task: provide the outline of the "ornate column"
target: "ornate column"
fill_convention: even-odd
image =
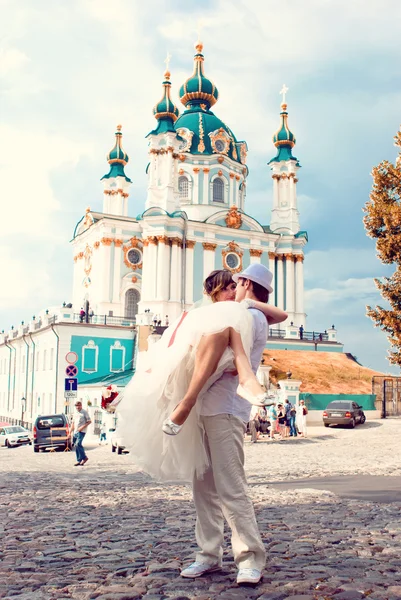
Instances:
[[[285,254],[286,262],[286,311],[289,315],[289,319],[293,320],[294,316],[295,306],[295,281],[294,262],[294,258],[292,254],[288,253],[289,254]]]
[[[180,238],[176,237],[174,238],[170,238],[171,248],[171,252],[170,263],[171,267],[170,288],[170,301],[179,302],[181,299],[181,283],[182,275],[181,264],[182,252],[181,247],[182,243]]]
[[[102,268],[104,273],[102,298],[99,301],[107,303],[111,301],[111,296],[112,292],[111,287],[110,272],[111,250],[112,238],[103,237],[101,240],[101,243],[103,247],[102,255]]]
[[[148,287],[148,301],[154,300],[156,298],[157,264],[157,237],[153,236],[148,237],[149,244],[148,248],[149,264],[148,281],[147,279]]]
[[[280,175],[276,174],[272,175],[273,181],[273,207],[278,207],[279,203],[279,185]]]
[[[295,255],[296,262],[295,267],[296,295],[295,293],[296,305],[296,313],[300,314],[304,314],[304,280],[303,267],[304,255]],[[305,325],[304,323],[301,324]]]
[[[158,244],[157,265],[157,299],[167,303],[169,297],[170,273],[170,250],[169,237],[162,235],[157,237]]]
[[[251,249],[249,250],[250,256],[250,264],[259,263],[261,262],[261,256],[263,252],[262,250],[258,249]]]
[[[207,167],[203,168],[204,177],[203,182],[203,196],[201,200],[202,205],[203,204],[208,204],[209,188],[209,176],[210,168]]]
[[[114,239],[114,258],[113,281],[113,303],[120,303],[121,301],[120,297],[121,279],[121,265],[122,261],[121,252],[121,248],[123,244],[123,239]]]
[[[277,280],[276,284],[277,292],[277,306],[284,310],[284,271],[283,266],[284,254],[277,254]]]
[[[185,265],[186,271],[186,283],[185,298],[186,304],[191,304],[194,302],[193,298],[194,268],[194,249],[196,242],[195,240],[186,240],[186,261]]]
[[[275,269],[276,255],[275,253],[270,251],[269,253],[268,251],[269,263],[269,270],[272,272],[273,276],[272,282],[273,292],[273,298],[276,297],[276,283],[275,278],[276,280],[275,273]],[[274,301],[273,304],[275,304]]]
[[[148,279],[150,275],[149,254],[149,242],[147,238],[143,238],[143,247],[142,251],[143,255],[142,260],[142,272],[141,293],[141,300],[148,300]]]
[[[203,254],[203,280],[205,280],[208,275],[215,269],[215,252],[217,244],[205,242],[202,243],[204,251]]]
[[[229,206],[233,206],[235,204],[234,197],[234,183],[235,173],[231,172],[230,173],[229,175],[230,179],[230,185],[229,190],[230,188],[229,197]]]
[[[194,180],[193,189],[193,203],[196,204],[200,204],[199,191],[199,176],[200,168],[198,167],[194,167],[193,170],[193,182]]]

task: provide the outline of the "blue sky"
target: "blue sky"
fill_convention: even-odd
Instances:
[[[371,168],[383,159],[396,159],[393,137],[400,125],[401,87],[401,47],[399,43],[400,0],[304,0],[300,2],[260,0],[197,2],[168,1],[106,0],[0,0],[2,19],[0,26],[0,158],[2,234],[0,240],[2,284],[0,291],[0,328],[8,329],[46,307],[70,300],[73,263],[69,242],[75,225],[88,206],[101,211],[103,197],[100,179],[107,171],[106,152],[112,147],[116,123],[123,123],[124,146],[131,159],[125,171],[133,181],[129,202],[132,217],[141,212],[145,204],[147,152],[145,136],[154,126],[151,108],[160,98],[165,54],[170,51],[173,95],[178,104],[178,88],[192,71],[193,47],[200,21],[206,71],[221,92],[213,111],[250,147],[246,211],[265,224],[269,224],[273,185],[266,162],[276,153],[270,138],[279,124],[280,89],[284,81],[290,89],[287,95],[290,127],[298,139],[294,152],[302,164],[298,186],[301,227],[309,232],[305,270],[307,329],[323,330],[335,324],[346,350],[355,354],[364,365],[388,372],[386,336],[365,317],[365,305],[380,302],[372,278],[392,272],[377,261],[374,242],[366,237],[362,222],[362,208],[371,190]]]

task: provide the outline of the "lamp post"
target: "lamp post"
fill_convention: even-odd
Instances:
[[[23,397],[21,399],[21,424],[23,427],[24,415],[26,408],[26,399],[27,398]]]

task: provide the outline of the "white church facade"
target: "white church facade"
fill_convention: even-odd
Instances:
[[[171,98],[170,72],[165,73],[162,98],[154,108],[156,126],[147,136],[149,144],[148,189],[144,212],[136,218],[128,216],[130,180],[125,172],[128,156],[122,146],[121,126],[117,127],[115,147],[107,154],[110,170],[102,179],[104,186],[103,213],[88,210],[74,232],[74,278],[73,305],[99,315],[122,316],[132,319],[148,310],[164,320],[167,314],[171,321],[202,297],[202,282],[213,269],[225,268],[237,273],[251,263],[261,262],[274,273],[274,297],[269,300],[289,313],[288,323],[305,327],[303,265],[307,233],[300,230],[296,191],[299,162],[292,154],[295,138],[288,126],[287,105],[283,101],[279,127],[273,138],[278,153],[269,163],[272,170],[274,195],[270,226],[261,224],[246,212],[246,193],[248,170],[246,163],[248,149],[245,141],[238,141],[231,129],[211,111],[218,98],[217,88],[205,75],[202,45],[198,42],[194,59],[194,72],[180,88],[180,98],[186,110],[180,115]]]
[[[155,127],[147,136],[149,146],[148,189],[143,212],[137,217],[130,216],[129,195],[131,181],[125,171],[129,158],[123,147],[121,126],[117,127],[115,145],[107,156],[109,171],[103,177],[103,212],[88,209],[76,226],[72,240],[74,267],[72,304],[48,308],[17,327],[0,334],[0,421],[33,423],[36,415],[70,412],[73,404],[64,398],[68,364],[64,358],[70,351],[77,355],[78,398],[86,405],[100,406],[101,388],[111,382],[122,388],[132,376],[138,345],[138,327],[154,320],[171,322],[203,296],[202,282],[212,270],[224,268],[236,274],[252,263],[262,263],[272,271],[274,292],[269,301],[288,312],[289,318],[280,331],[272,331],[267,347],[305,349],[306,338],[299,340],[299,326],[305,327],[303,263],[307,234],[300,229],[297,201],[298,161],[292,154],[296,139],[289,128],[284,86],[279,126],[273,137],[276,154],[269,162],[273,181],[273,202],[270,225],[263,225],[246,212],[247,166],[247,143],[238,140],[232,131],[212,110],[218,99],[218,89],[205,74],[202,43],[197,42],[193,73],[180,88],[179,95],[185,110],[180,114],[171,97],[170,72],[166,71],[162,87],[162,99],[154,106]],[[326,351],[342,351],[334,328],[309,340]]]

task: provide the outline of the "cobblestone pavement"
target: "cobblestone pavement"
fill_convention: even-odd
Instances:
[[[135,600],[191,599],[328,600],[352,600],[367,597],[371,600],[394,600],[401,597],[401,502],[388,503],[344,498],[324,489],[301,488],[287,489],[271,486],[274,482],[313,477],[328,477],[358,474],[401,476],[400,420],[369,422],[354,430],[311,427],[309,439],[246,443],[247,469],[251,491],[268,556],[263,582],[255,588],[238,587],[235,582],[236,569],[231,557],[227,535],[223,571],[197,580],[186,580],[179,577],[180,567],[192,560],[194,551],[194,511],[189,487],[157,484],[135,469],[128,456],[112,454],[109,446],[101,447],[92,444],[88,451],[89,461],[85,467],[73,467],[75,455],[70,453],[34,453],[31,447],[0,450],[0,598],[19,600]]]

